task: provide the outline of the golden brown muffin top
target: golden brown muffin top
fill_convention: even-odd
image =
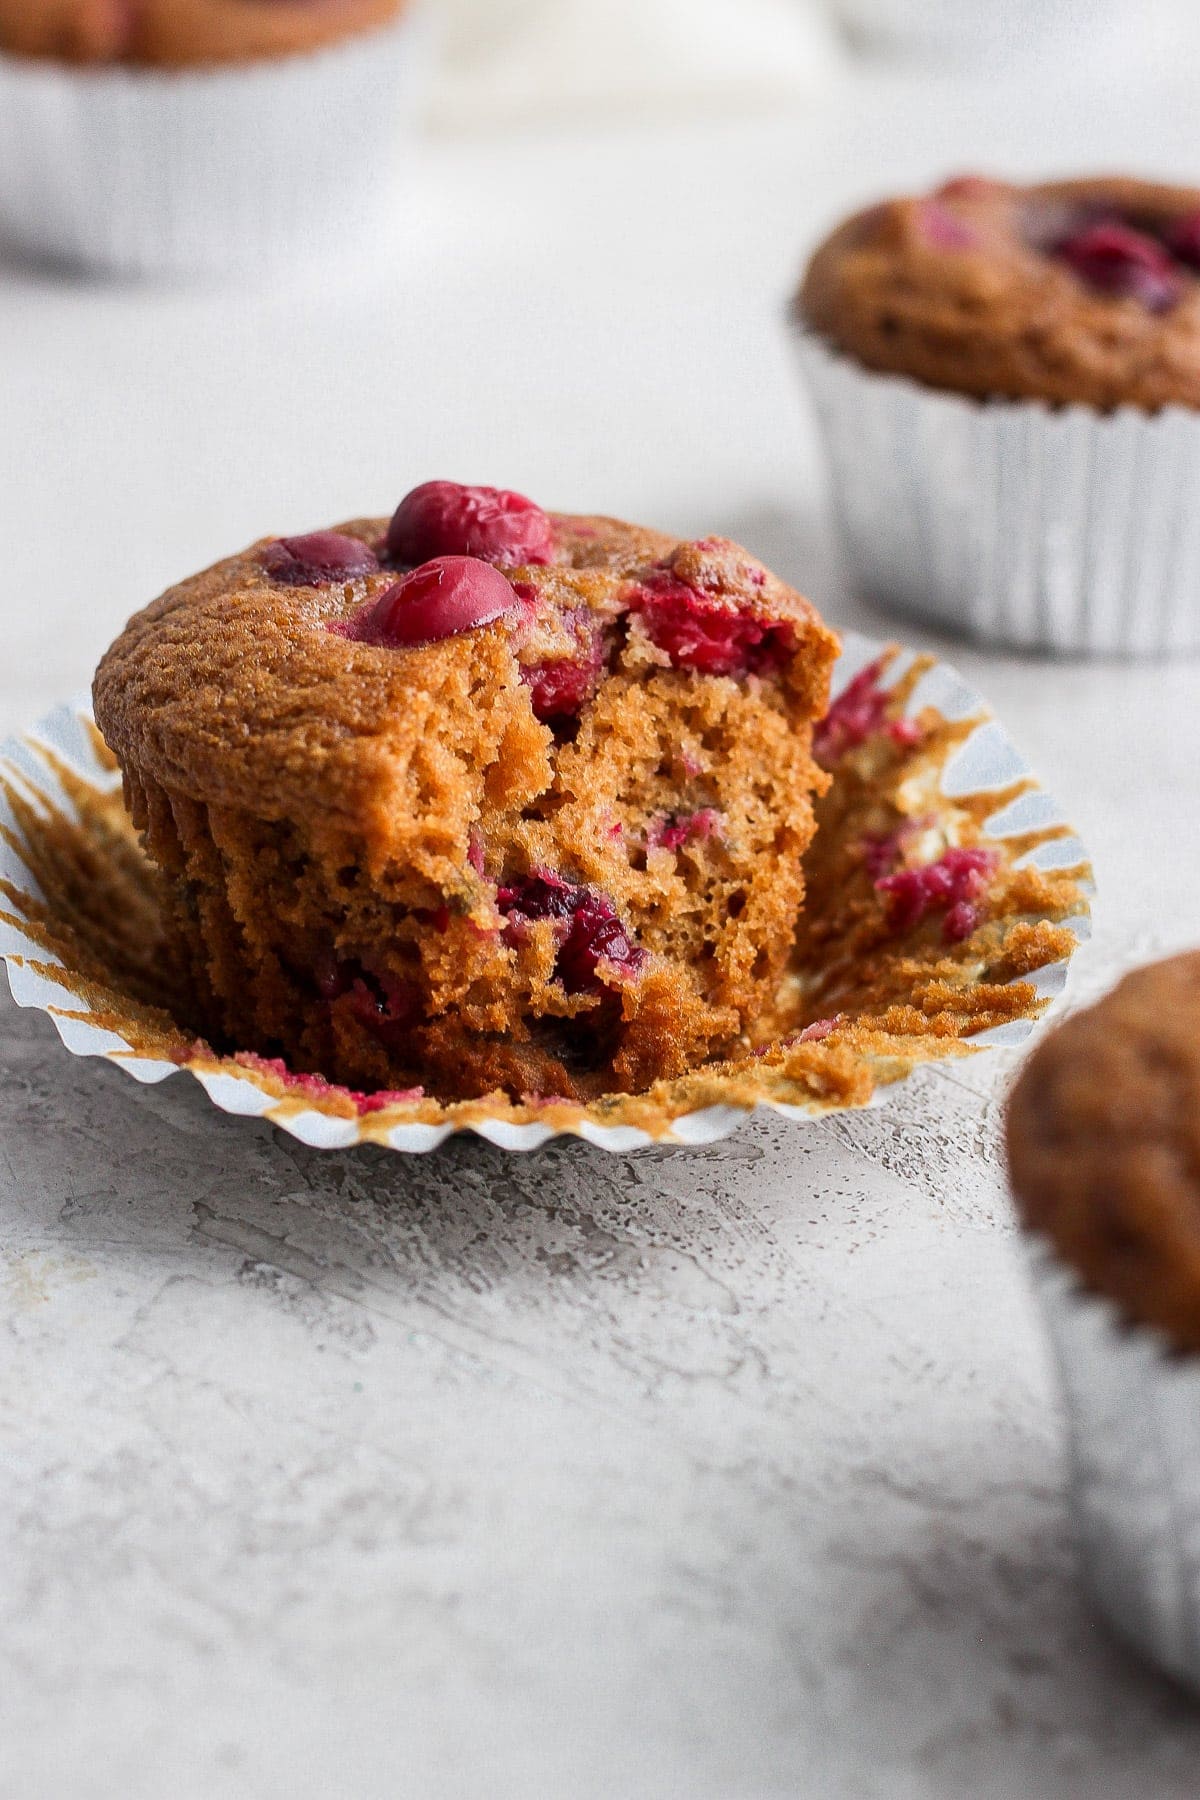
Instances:
[[[1111,409],[1124,403],[1153,411],[1171,403],[1200,407],[1200,190],[1110,176],[1021,187],[972,175],[951,179],[930,195],[889,200],[854,215],[821,244],[810,262],[795,304],[799,321],[866,366],[974,397],[1032,398]]]
[[[1099,1004],[1074,1016],[1047,1037],[1028,1062],[1011,1098],[1008,1114],[1008,1155],[1014,1192],[1025,1225],[1046,1236],[1087,1287],[1113,1299],[1130,1319],[1162,1329],[1179,1349],[1200,1352],[1200,951],[1165,960],[1131,974]]]
[[[365,549],[365,568],[312,582],[286,565],[287,547],[312,539],[267,539],[172,589],[133,619],[99,666],[94,689],[97,723],[122,764],[208,804],[239,806],[267,819],[304,812],[313,822],[387,835],[415,737],[429,739],[453,727],[447,713],[525,684],[548,744],[564,686],[595,673],[613,633],[635,632],[646,661],[753,678],[755,659],[769,656],[781,668],[803,718],[821,716],[837,642],[810,605],[738,546],[719,538],[679,544],[671,537],[606,518],[548,515],[523,500],[518,530],[535,529],[521,553],[540,558],[499,570],[503,557],[472,565],[514,597],[510,611],[452,635],[397,646],[366,627],[415,562],[432,567],[423,554],[391,555],[387,519],[358,520],[337,528],[340,542]],[[439,484],[459,495],[494,493]],[[691,646],[698,622],[702,648]]]
[[[0,0],[0,48],[21,55],[86,63],[118,62],[175,67],[245,61],[308,51],[380,25],[399,12],[406,0]]]

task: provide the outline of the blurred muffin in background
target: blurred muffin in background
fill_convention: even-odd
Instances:
[[[1072,654],[1170,655],[1200,651],[1200,517],[1193,501],[1200,479],[1200,189],[1111,176],[1025,185],[963,174],[925,194],[885,199],[842,222],[813,254],[791,310],[797,347],[824,436],[847,560],[860,591],[884,605],[989,643]]]
[[[178,67],[247,60],[306,51],[383,24],[401,11],[405,0],[0,0],[0,47],[17,54],[87,63],[115,61]]]
[[[197,275],[246,270],[366,235],[393,184],[403,126],[414,118],[431,64],[429,17],[424,0],[0,0],[0,245],[73,269],[122,275]]]
[[[1135,971],[1098,1004],[1071,1017],[1040,1043],[1012,1093],[1006,1122],[1009,1170],[1037,1297],[1058,1362],[1070,1442],[1070,1503],[1085,1581],[1097,1605],[1127,1639],[1193,1689],[1200,1689],[1200,1157],[1200,953],[1192,951]]]

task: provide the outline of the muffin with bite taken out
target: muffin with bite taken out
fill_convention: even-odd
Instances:
[[[552,515],[512,492],[432,481],[408,494],[392,518],[261,543],[172,590],[133,620],[100,665],[95,685],[96,720],[121,764],[130,810],[164,879],[174,937],[188,963],[196,1024],[217,1045],[273,1057],[357,1089],[422,1090],[448,1101],[495,1092],[589,1099],[610,1091],[635,1092],[729,1052],[773,999],[793,942],[816,796],[828,782],[812,757],[812,725],[824,715],[837,642],[810,606],[737,546],[719,538],[687,542],[604,518]]]

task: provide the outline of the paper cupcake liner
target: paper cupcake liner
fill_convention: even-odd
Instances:
[[[1173,1676],[1200,1690],[1200,1358],[1178,1354],[1156,1330],[1127,1322],[1113,1302],[1085,1291],[1046,1243],[1036,1237],[1026,1240],[1027,1259],[1060,1374],[1068,1421],[1070,1458],[1069,1495],[1084,1581],[1094,1602],[1124,1638]]]
[[[803,330],[796,333],[800,365],[815,403],[830,467],[833,503],[852,580],[865,596],[885,607],[990,644],[1067,653],[1161,656],[1200,649],[1200,414],[1177,407],[1152,415],[1127,407],[1108,415],[1082,406],[1055,408],[1033,400],[982,402],[867,369]]]
[[[60,707],[27,736],[0,747],[0,951],[16,1003],[48,1013],[67,1049],[77,1056],[108,1058],[142,1083],[155,1083],[183,1069],[193,1074],[222,1112],[267,1118],[310,1146],[333,1149],[369,1142],[402,1152],[428,1152],[453,1133],[469,1130],[508,1150],[529,1151],[557,1136],[575,1135],[602,1149],[621,1153],[654,1144],[703,1145],[725,1138],[758,1106],[792,1120],[808,1121],[850,1104],[876,1104],[920,1062],[1020,1043],[1065,982],[1070,951],[1088,934],[1086,852],[981,700],[950,668],[850,634],[834,677],[835,695],[869,665],[888,663],[884,684],[897,687],[909,715],[938,719],[951,750],[922,785],[922,804],[951,818],[975,809],[988,842],[1008,847],[1014,869],[1029,866],[1066,898],[1046,915],[1058,924],[1055,956],[1011,989],[1011,1016],[965,1041],[896,1040],[888,1052],[854,1052],[871,1078],[863,1083],[864,1098],[839,1102],[817,1073],[777,1079],[752,1058],[732,1072],[699,1070],[654,1097],[612,1096],[587,1106],[567,1101],[514,1102],[499,1096],[444,1105],[423,1097],[349,1095],[309,1077],[290,1077],[256,1057],[220,1057],[127,991],[116,996],[80,950],[72,922],[58,918],[38,870],[51,871],[59,888],[84,893],[104,932],[143,943],[143,924],[106,900],[105,872],[131,857],[142,863],[121,804],[121,780],[97,734],[86,701]]]
[[[227,67],[175,70],[108,67],[94,70],[0,55],[0,238],[27,254],[83,270],[137,276],[215,273],[258,265],[291,253],[324,251],[363,222],[395,173],[403,126],[413,121],[431,64],[431,16],[425,0],[415,0],[391,25],[313,52]]]

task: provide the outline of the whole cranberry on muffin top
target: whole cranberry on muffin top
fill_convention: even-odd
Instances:
[[[973,175],[952,178],[928,195],[888,200],[848,219],[815,251],[796,300],[797,320],[864,366],[976,397],[1036,398],[1108,409],[1125,404],[1153,411],[1170,404],[1200,407],[1200,190],[1152,184],[1120,177],[1054,182],[1024,187]]]

